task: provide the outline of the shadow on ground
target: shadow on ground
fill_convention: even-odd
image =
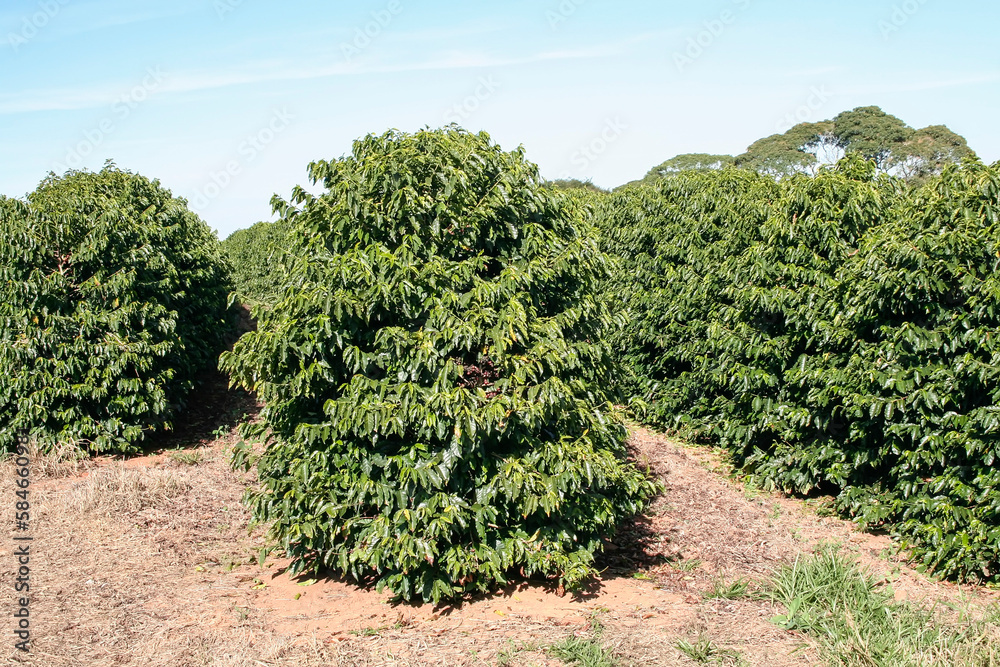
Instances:
[[[220,370],[205,371],[200,377],[196,387],[186,401],[186,405],[175,417],[173,430],[158,433],[147,439],[142,448],[143,454],[147,455],[167,449],[177,449],[203,446],[228,433],[239,424],[252,420],[259,412],[261,408],[254,396],[243,390],[229,387],[228,379]]]

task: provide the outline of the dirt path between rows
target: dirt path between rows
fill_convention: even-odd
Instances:
[[[816,664],[816,653],[807,640],[769,622],[778,611],[763,601],[704,599],[718,582],[747,578],[759,581],[780,564],[831,541],[840,544],[873,572],[891,582],[899,597],[914,600],[995,599],[994,593],[930,581],[899,561],[888,538],[858,533],[849,523],[822,515],[822,504],[749,491],[722,474],[725,468],[713,451],[685,446],[638,428],[632,435],[637,458],[667,483],[667,489],[647,515],[622,529],[601,560],[602,575],[580,595],[560,597],[551,587],[525,583],[449,608],[390,603],[388,597],[338,580],[301,581],[289,578],[280,559],[258,566],[255,553],[264,542],[259,531],[247,533],[248,514],[239,502],[248,480],[228,469],[226,450],[237,438],[231,434],[183,451],[162,452],[121,462],[103,459],[37,476],[32,488],[31,626],[33,654],[14,651],[13,620],[5,613],[0,651],[9,663],[60,667],[72,665],[212,666],[243,667],[262,665],[562,665],[545,647],[572,637],[598,638],[622,665],[693,665],[676,647],[678,640],[710,639],[718,647],[720,664],[774,666]],[[14,609],[12,530],[0,546],[0,609]],[[13,489],[9,466],[3,466],[0,489]]]

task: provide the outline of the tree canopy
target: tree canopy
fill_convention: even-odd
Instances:
[[[904,145],[913,133],[913,129],[897,117],[887,113],[877,106],[867,106],[840,113],[833,120],[833,137],[837,144],[847,153],[856,153],[866,159],[874,161],[879,170],[886,170],[893,156],[901,153]]]
[[[897,153],[891,157],[891,169],[898,171],[901,176],[913,180],[924,180],[930,176],[940,174],[948,164],[958,163],[967,158],[975,158],[975,154],[968,145],[965,138],[955,133],[943,125],[934,125],[913,132]]]
[[[686,171],[705,171],[721,169],[734,163],[734,157],[730,155],[707,154],[701,153],[694,153],[690,154],[681,154],[667,160],[649,171],[645,178],[652,179]]]
[[[816,153],[832,133],[832,125],[829,121],[819,123],[803,123],[795,126],[783,134],[776,134],[759,140],[750,146],[747,151],[735,158],[735,164],[740,167],[747,168],[772,177],[783,177],[805,172],[814,173],[820,163]]]
[[[779,179],[799,173],[816,174],[821,167],[833,164],[849,153],[874,162],[878,170],[913,181],[921,181],[932,175],[940,174],[945,166],[975,156],[964,138],[943,125],[935,125],[915,130],[897,117],[887,113],[877,106],[866,106],[843,112],[829,120],[799,123],[783,133],[770,135],[753,142],[744,153],[736,156],[703,154],[687,154],[675,156],[650,170],[644,180],[648,181],[686,171],[701,171],[719,169],[731,164]]]

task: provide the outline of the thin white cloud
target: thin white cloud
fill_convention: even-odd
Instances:
[[[338,76],[479,68],[497,68],[551,61],[604,57],[615,52],[613,45],[589,49],[550,51],[517,58],[494,57],[480,54],[458,53],[448,54],[434,59],[411,63],[401,62],[381,64],[356,64],[343,61],[320,67],[306,68],[290,63],[258,62],[237,70],[222,73],[198,72],[165,73],[165,81],[156,87],[155,94],[195,92],[256,83],[318,79]],[[41,89],[0,94],[0,114],[7,114],[92,108],[111,105],[131,88],[128,83],[84,88]]]
[[[138,6],[134,3],[121,0],[113,0],[85,3],[75,0],[53,0],[43,8],[39,4],[20,13],[12,11],[0,12],[0,25],[11,27],[3,33],[0,45],[9,46],[21,45],[24,39],[31,40],[36,34],[45,35],[45,39],[58,39],[110,28],[116,28],[171,17],[186,15],[205,8],[189,0],[186,4],[180,0],[166,7],[153,8]],[[31,37],[22,33],[27,26],[31,31]]]
[[[308,80],[350,75],[356,75],[479,68],[496,68],[550,61],[594,58],[608,55],[608,49],[597,48],[586,50],[568,50],[544,52],[518,58],[504,58],[458,52],[423,61],[406,63],[400,62],[377,64],[353,64],[346,61],[309,69],[294,65],[269,69],[257,65],[240,71],[220,74],[200,73],[190,73],[170,78],[163,88],[166,92],[189,92],[263,82]],[[4,108],[0,102],[0,112]]]
[[[424,42],[431,40],[453,40],[457,38],[469,37],[500,32],[508,30],[509,26],[496,22],[495,23],[470,25],[450,27],[437,27],[418,30],[404,31],[394,33],[395,38],[401,40]]]
[[[804,69],[781,71],[775,72],[775,74],[788,77],[816,77],[828,74],[844,71],[844,67],[840,66],[823,66],[810,69]]]
[[[107,88],[102,89],[84,88],[66,88],[64,89],[44,89],[14,93],[0,94],[0,114],[11,114],[44,111],[55,111],[84,109],[108,106],[113,103],[115,92]]]
[[[118,27],[176,16],[185,15],[187,11],[182,10],[162,11],[149,11],[131,14],[122,14],[106,17],[88,24],[77,25],[63,30],[63,34],[73,35],[111,28]]]

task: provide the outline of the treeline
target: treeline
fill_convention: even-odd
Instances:
[[[918,184],[932,176],[939,175],[945,166],[976,156],[965,139],[942,124],[914,129],[897,117],[887,113],[877,106],[869,106],[843,112],[829,120],[799,123],[786,131],[757,140],[743,153],[735,156],[722,154],[682,154],[669,159],[649,171],[644,180],[648,181],[684,171],[702,171],[734,166],[754,171],[778,179],[801,173],[815,175],[821,167],[831,165],[849,155],[859,156],[874,163],[878,170]]]

